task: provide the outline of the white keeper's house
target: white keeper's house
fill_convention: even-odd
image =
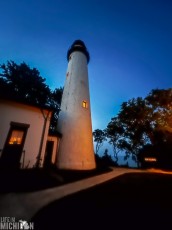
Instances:
[[[11,100],[7,100],[1,99],[0,102],[0,164],[0,168],[9,168],[15,169],[20,168],[20,169],[46,166],[55,163],[57,150],[60,139],[58,133],[50,135],[49,131],[50,121],[52,114],[52,110],[49,108],[30,105],[17,102]]]

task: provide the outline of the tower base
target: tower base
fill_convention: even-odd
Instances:
[[[74,162],[76,163],[70,162],[68,162],[64,161],[66,162],[61,162],[58,164],[57,165],[58,169],[73,170],[91,170],[96,169],[96,165],[95,162]]]

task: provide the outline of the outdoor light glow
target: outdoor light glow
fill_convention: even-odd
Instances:
[[[144,158],[145,161],[150,162],[156,162],[158,160],[155,158]]]

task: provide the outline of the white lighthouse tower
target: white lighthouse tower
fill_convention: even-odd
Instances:
[[[61,109],[59,116],[58,125],[58,131],[62,134],[62,138],[60,142],[59,149],[57,156],[57,164],[58,168],[62,169],[83,170],[88,170],[96,168],[93,146],[92,129],[91,115],[90,100],[89,90],[88,73],[87,65],[89,61],[89,54],[84,43],[80,40],[76,40],[72,45],[68,51],[67,56],[68,61],[68,65],[65,84],[62,98]]]

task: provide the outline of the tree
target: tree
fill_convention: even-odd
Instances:
[[[154,123],[154,128],[157,130],[162,130],[170,132],[172,132],[172,88],[164,90],[155,89],[157,90],[152,90],[149,95],[145,98],[146,101],[148,106],[152,108],[153,112],[153,116],[152,119]]]
[[[96,150],[95,152],[97,155],[100,148],[103,144],[104,141],[106,141],[106,136],[104,131],[99,129],[97,129],[93,132],[94,142],[96,142]]]
[[[25,63],[17,64],[13,61],[8,61],[7,64],[0,65],[1,72],[0,73],[0,98],[13,100],[25,103],[42,107],[48,106],[48,107],[53,109],[53,114],[52,118],[51,127],[52,131],[56,126],[56,122],[60,108],[61,97],[62,93],[62,88],[52,91],[49,87],[45,82],[45,78],[41,78],[39,71],[35,68],[31,68]]]
[[[111,155],[108,154],[108,149],[105,149],[104,153],[102,157],[102,163],[103,161],[104,165],[109,166],[116,166],[117,165],[116,162],[113,161]]]
[[[107,136],[108,134],[114,146],[126,152],[126,156],[125,159],[127,159],[129,155],[132,155],[132,158],[138,162],[138,156],[143,147],[149,144],[154,147],[154,153],[158,148],[159,154],[159,160],[162,159],[162,156],[165,156],[163,149],[166,149],[166,154],[169,158],[169,152],[171,151],[169,146],[172,145],[172,139],[168,138],[170,137],[172,132],[172,89],[165,90],[152,90],[148,96],[143,99],[139,97],[131,99],[127,102],[122,103],[120,112],[117,116],[111,120],[107,127]],[[121,127],[121,132],[118,131],[117,127]],[[109,132],[110,127],[114,131],[110,133]]]
[[[32,69],[26,64],[24,62],[19,65],[12,61],[8,61],[7,64],[2,64],[0,67],[2,69],[2,73],[0,75],[6,85],[9,89],[10,94],[8,96],[16,99],[19,101],[21,101],[33,104],[40,105],[45,105],[47,102],[50,95],[50,91],[49,87],[45,84],[45,78],[41,78],[39,71],[35,68]]]
[[[137,162],[139,164],[137,160],[137,156],[139,152],[143,145],[149,142],[149,137],[152,133],[151,120],[153,110],[147,106],[146,102],[143,98],[139,97],[138,98],[129,100],[128,102],[124,102],[121,107],[121,110],[118,115],[118,118],[124,131],[123,136],[121,148],[126,151],[126,155],[125,159],[126,159],[131,155],[133,160]]]
[[[97,154],[95,154],[96,164],[98,168],[106,168],[110,166],[117,166],[117,165],[113,160],[111,156],[111,155],[108,154],[108,149],[105,149],[105,150],[102,157]]]
[[[49,101],[49,105],[52,109],[53,107],[53,114],[51,119],[50,128],[51,131],[55,131],[57,128],[58,118],[60,110],[61,101],[62,97],[63,89],[61,86],[60,88],[56,88],[53,92],[52,90]]]
[[[117,165],[118,159],[118,154],[122,148],[122,135],[124,131],[118,118],[117,117],[113,117],[115,118],[112,118],[107,127],[105,131],[106,135],[109,140],[109,143],[112,144],[114,155],[115,162]]]
[[[153,116],[154,125],[154,129],[151,138],[151,143],[154,148],[158,154],[158,161],[159,166],[167,168],[172,168],[172,88],[164,90],[156,89],[151,91],[150,93],[146,98],[146,99],[148,106],[152,107],[154,111]]]

